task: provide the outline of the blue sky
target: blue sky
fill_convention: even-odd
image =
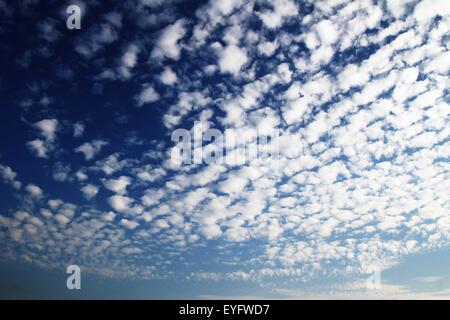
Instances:
[[[314,1],[277,0],[273,1],[47,1],[31,0],[15,2],[0,0],[0,101],[2,113],[0,131],[0,297],[104,298],[403,298],[450,298],[449,249],[450,242],[449,159],[449,54],[450,6],[444,0]],[[221,133],[235,132],[250,145],[256,145],[264,136],[279,149],[277,155],[258,148],[262,156],[243,159],[243,151],[226,141],[226,154],[239,156],[232,163],[219,156],[216,162],[181,163],[176,156],[180,146],[170,138],[179,129],[189,130],[195,142],[212,128]],[[65,268],[73,263],[82,267],[82,290],[76,292],[65,289]],[[73,3],[81,7],[81,30],[68,30],[66,8]],[[382,288],[368,290],[365,282],[375,269],[381,271]],[[192,154],[206,150],[218,150],[218,144],[204,141],[193,145]]]

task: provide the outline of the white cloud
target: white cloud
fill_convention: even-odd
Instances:
[[[333,24],[330,20],[323,20],[314,26],[319,36],[319,38],[322,44],[327,45],[331,45],[335,43],[337,41],[338,37],[338,30],[337,26]]]
[[[263,12],[259,14],[259,17],[267,28],[273,29],[281,26],[285,18],[295,16],[298,12],[298,8],[295,2],[288,0],[274,0],[269,3],[273,6],[273,10],[268,10]]]
[[[128,229],[132,229],[130,230],[137,228],[135,227],[139,226],[139,222],[138,224],[137,222],[126,219],[121,219],[119,223]]]
[[[127,48],[123,55],[122,55],[119,68],[119,72],[122,77],[126,78],[126,79],[131,77],[131,71],[135,66],[138,60],[138,55],[140,51],[139,47],[133,44],[132,44],[127,47]]]
[[[229,15],[233,10],[234,9],[242,3],[238,0],[223,0],[221,1],[212,1],[211,4],[214,8],[218,10],[222,15]]]
[[[25,189],[33,198],[40,198],[43,196],[43,192],[42,189],[37,186],[33,184],[28,184]]]
[[[40,158],[47,158],[48,156],[48,149],[43,141],[39,139],[37,139],[27,142],[27,145],[30,150],[35,153],[36,156]]]
[[[219,68],[222,73],[230,73],[234,75],[234,76],[238,76],[243,66],[247,63],[248,59],[246,50],[238,47],[234,45],[229,45],[224,49],[219,51]]]
[[[247,179],[237,176],[231,176],[226,180],[222,182],[219,184],[218,188],[221,192],[229,194],[234,194],[242,192],[246,185],[247,185],[248,181]]]
[[[16,180],[17,174],[17,173],[12,170],[9,166],[7,166],[0,164],[0,175],[5,183],[6,183],[10,184],[13,188],[18,189],[20,189],[22,184],[18,181]]]
[[[49,207],[52,209],[57,209],[59,207],[63,204],[63,201],[59,199],[50,199],[48,202]]]
[[[166,170],[165,170],[162,168],[158,168],[150,170],[147,171],[143,170],[137,173],[137,177],[141,180],[148,182],[152,182],[157,180],[166,175]]]
[[[131,184],[131,178],[130,178],[126,176],[121,176],[120,178],[114,179],[103,180],[103,185],[109,190],[119,194],[125,194],[127,186]]]
[[[71,168],[69,164],[65,165],[61,162],[57,161],[59,162],[56,162],[53,168],[52,177],[55,181],[61,182],[68,181],[70,178],[70,174]]]
[[[406,12],[407,7],[413,0],[387,0],[386,5],[387,3],[387,7],[391,13],[393,15],[397,18],[403,16]]]
[[[133,202],[133,199],[130,198],[125,196],[117,195],[115,195],[108,198],[108,202],[113,209],[119,212],[124,212],[128,210],[130,206]]]
[[[297,123],[299,123],[303,116],[308,110],[308,100],[303,98],[300,98],[287,104],[283,109],[283,117],[285,120],[289,125]]]
[[[76,177],[78,181],[84,181],[88,179],[88,178],[87,174],[83,171],[82,170],[78,170],[75,174],[75,178]]]
[[[267,42],[261,42],[257,47],[259,53],[268,57],[272,56],[274,54],[278,47],[278,45],[275,41],[273,42],[265,41]]]
[[[280,225],[277,220],[272,220],[267,228],[267,236],[269,240],[277,240],[279,236],[281,236],[284,230]]]
[[[446,2],[447,1],[435,0],[422,0],[415,6],[413,15],[415,19],[421,22],[422,21],[431,19],[439,15],[439,16],[446,17],[450,16],[450,9]]]
[[[10,236],[14,241],[18,242],[22,239],[23,233],[23,231],[19,229],[12,229],[10,232]]]
[[[70,218],[69,218],[66,216],[62,214],[58,214],[54,216],[55,219],[59,224],[64,225],[68,224],[70,222]]]
[[[186,32],[185,27],[185,22],[182,18],[173,24],[166,27],[161,33],[156,45],[151,54],[153,58],[161,59],[165,57],[176,60],[178,60],[180,55],[180,47],[178,43],[180,39],[184,36]]]
[[[106,221],[110,222],[114,221],[116,215],[115,213],[110,211],[111,212],[103,213],[102,215],[102,219]]]
[[[95,24],[85,33],[75,41],[75,50],[78,54],[87,59],[90,59],[102,49],[106,46],[113,43],[119,39],[119,31],[122,26],[122,16],[120,13],[112,11],[104,15],[101,23]]]
[[[201,232],[207,239],[211,239],[219,236],[223,233],[222,232],[219,226],[215,224],[209,224],[203,227],[202,226]]]
[[[163,72],[160,75],[160,81],[164,84],[170,86],[176,83],[177,81],[177,76],[175,72],[169,67],[165,67]]]
[[[55,134],[58,129],[59,123],[57,119],[45,119],[40,121],[33,124],[34,127],[40,130],[41,135],[48,141],[52,142],[55,138]]]
[[[137,98],[137,102],[139,107],[143,106],[144,104],[151,103],[158,101],[160,99],[160,95],[156,92],[153,86],[147,84],[143,86],[143,88],[141,92]]]
[[[279,65],[277,69],[278,73],[279,76],[282,81],[282,82],[287,83],[291,82],[293,72],[291,71],[288,64],[287,63],[283,63]]]
[[[81,188],[81,190],[85,198],[89,200],[96,196],[99,190],[100,189],[96,186],[92,184],[87,184]]]
[[[84,143],[75,149],[74,151],[78,153],[82,153],[84,156],[85,160],[90,160],[92,159],[99,153],[102,148],[108,144],[107,142],[108,141],[96,139],[98,140],[92,140],[94,141]]]
[[[178,102],[169,108],[163,119],[165,124],[167,128],[172,128],[177,125],[181,122],[184,116],[194,109],[199,109],[204,107],[212,101],[205,93],[195,91],[193,92],[180,92],[178,96]]]
[[[225,233],[225,236],[228,241],[237,242],[241,242],[247,240],[248,240],[249,237],[248,230],[244,228],[240,227],[235,227],[237,228],[232,228],[228,229]]]
[[[78,122],[73,125],[73,136],[76,137],[81,137],[83,134],[85,129],[85,125],[82,123]]]

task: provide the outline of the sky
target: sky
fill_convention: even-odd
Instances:
[[[450,6],[446,0],[432,0],[222,1],[145,0],[112,1],[0,0],[0,298],[113,299],[313,299],[450,299],[450,211],[449,132]],[[73,264],[81,267],[81,290],[66,289],[66,267]],[[68,29],[69,5],[80,8],[80,28]],[[190,136],[189,144],[180,144],[179,134]],[[368,285],[376,275],[381,280],[376,287]]]

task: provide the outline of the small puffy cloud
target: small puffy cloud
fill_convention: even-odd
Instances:
[[[99,139],[88,142],[87,142],[78,147],[73,151],[81,153],[84,155],[85,160],[90,160],[96,156],[100,151],[102,147],[108,144],[105,140],[97,140]]]
[[[231,176],[226,180],[220,183],[218,189],[222,192],[228,194],[235,194],[240,192],[244,189],[248,182],[248,180],[244,178],[237,176]]]
[[[337,40],[339,35],[337,30],[339,29],[329,20],[321,20],[315,27],[316,30],[319,36],[321,43],[325,45],[329,45],[334,44]]]
[[[34,198],[40,198],[43,196],[43,192],[41,188],[33,184],[28,184],[26,187],[26,191]]]
[[[160,96],[151,85],[147,84],[145,85],[144,85],[142,90],[140,94],[138,95],[137,100],[138,106],[140,107],[145,104],[150,103],[157,102],[160,98]]]
[[[63,201],[59,199],[51,199],[49,200],[48,201],[48,206],[52,209],[56,209],[62,205],[63,205]]]
[[[211,239],[219,236],[223,233],[222,232],[219,226],[215,224],[209,224],[201,228],[200,232],[208,239]]]
[[[117,195],[115,195],[108,198],[108,202],[111,207],[115,210],[119,212],[124,212],[129,209],[129,207],[133,201],[134,200],[130,198],[125,196]]]
[[[33,125],[36,129],[40,130],[41,135],[48,141],[53,141],[55,138],[55,134],[58,128],[59,124],[58,120],[56,119],[45,119],[40,121],[33,124]]]
[[[87,184],[81,188],[81,191],[86,199],[91,199],[96,196],[99,190],[100,189],[96,186],[92,184]]]
[[[246,50],[238,47],[234,45],[229,45],[224,49],[219,52],[219,68],[222,73],[230,73],[235,76],[239,76],[238,75],[242,67],[247,63],[248,59]]]
[[[278,46],[277,42],[273,41],[275,42],[261,42],[257,47],[259,53],[268,57],[272,56],[275,52],[277,50]]]
[[[75,123],[73,126],[73,136],[76,137],[81,137],[83,135],[85,128],[84,124],[80,123]]]
[[[63,214],[58,214],[54,216],[55,219],[59,224],[64,225],[68,224],[70,222],[70,218],[69,218]]]
[[[14,218],[19,221],[23,221],[31,216],[30,215],[29,213],[25,211],[20,210],[16,212],[15,211]]]
[[[65,165],[61,162],[56,162],[54,166],[52,176],[55,181],[62,182],[67,181],[69,178],[69,174],[70,176],[71,169],[70,165]]]
[[[109,190],[116,193],[121,194],[125,194],[127,186],[131,184],[131,179],[126,176],[122,176],[116,179],[111,179],[105,180],[103,181],[103,185]]]
[[[12,170],[9,166],[7,166],[0,164],[0,175],[3,181],[6,183],[10,184],[13,188],[18,189],[22,188],[21,187],[21,183],[20,182],[16,180],[17,173]]]
[[[217,70],[217,66],[212,64],[205,66],[203,70],[204,70],[204,71],[207,75],[211,75],[215,73]]]
[[[76,179],[79,181],[84,181],[88,179],[88,178],[87,174],[83,171],[82,170],[78,170],[75,174]]]
[[[169,67],[166,67],[159,77],[160,81],[164,84],[170,86],[176,83],[177,81],[177,76],[175,72]]]
[[[166,171],[162,168],[159,168],[148,171],[144,170],[143,170],[137,173],[137,176],[140,180],[148,182],[152,182],[157,180],[164,176],[166,173]]]
[[[163,219],[159,219],[154,222],[154,226],[158,228],[159,229],[165,229],[170,227],[169,223],[165,220]]]
[[[9,234],[12,239],[17,242],[19,242],[22,238],[23,234],[22,230],[18,229],[11,229]]]
[[[120,224],[128,229],[133,230],[131,229],[135,229],[138,225],[139,227],[139,223],[137,223],[137,222],[126,219],[121,219],[120,222]]]
[[[91,59],[96,53],[106,46],[118,40],[119,38],[119,31],[122,26],[122,15],[117,12],[110,12],[103,17],[103,22],[98,24],[93,25],[90,29],[79,38],[75,42],[75,51],[82,56],[87,59]]]
[[[180,47],[178,42],[185,34],[185,22],[182,18],[173,24],[168,26],[162,31],[155,48],[153,50],[151,56],[155,58],[161,59],[165,57],[177,60],[179,59],[180,51]]]
[[[111,222],[115,219],[116,214],[115,213],[110,211],[111,212],[103,213],[101,217],[102,219],[102,220],[106,221]]]
[[[212,1],[211,4],[213,7],[215,9],[225,16],[230,14],[236,7],[242,4],[240,0],[223,0],[219,1]]]
[[[234,227],[236,228],[232,228],[228,229],[225,233],[225,236],[228,241],[235,242],[241,242],[247,240],[249,237],[248,231],[245,228],[241,227]]]
[[[285,120],[289,125],[291,124],[298,123],[306,112],[308,111],[308,106],[307,102],[303,99],[300,99],[293,101],[287,105],[283,109],[283,117]]]
[[[42,158],[47,158],[48,156],[48,151],[49,151],[46,145],[43,141],[39,139],[35,139],[26,143],[27,146],[37,157]]]
[[[130,160],[126,159],[120,160],[120,157],[118,153],[114,153],[103,159],[96,162],[96,169],[100,170],[109,176],[110,175],[122,169],[131,165],[131,164]]]
[[[274,222],[270,223],[268,227],[267,228],[267,235],[269,240],[275,240],[283,233],[283,229],[276,220]]]
[[[33,127],[39,130],[41,136],[44,137],[44,140],[38,139],[33,140],[28,142],[27,146],[37,157],[42,158],[48,158],[48,152],[53,149],[53,142],[56,136],[56,132],[59,126],[59,121],[56,119],[44,119],[33,124]]]
[[[121,58],[121,62],[119,68],[119,72],[121,76],[125,78],[129,78],[131,75],[131,69],[133,69],[134,68],[136,64],[138,59],[139,49],[140,48],[133,44],[128,46],[128,47],[124,53]]]
[[[288,83],[291,81],[292,77],[292,72],[290,69],[288,64],[287,63],[283,63],[279,65],[277,69],[279,77],[284,83]]]
[[[294,16],[298,14],[298,8],[294,1],[286,0],[275,0],[270,3],[273,5],[273,10],[268,10],[264,12],[258,14],[264,25],[268,28],[272,29],[280,27],[282,25],[284,18]]]
[[[56,21],[52,19],[47,18],[39,23],[38,22],[37,29],[39,33],[39,37],[49,42],[54,42],[59,39],[61,32],[57,29],[56,25]]]
[[[420,22],[422,21],[431,19],[437,16],[446,17],[450,16],[450,7],[446,1],[436,0],[425,0],[420,2],[415,6],[413,15],[415,19]]]
[[[386,3],[387,8],[391,13],[396,18],[400,17],[406,13],[407,8],[413,0],[387,0]]]
[[[323,117],[317,117],[316,121],[311,122],[306,129],[305,135],[308,142],[312,143],[318,140],[322,135],[326,133],[328,128],[328,124],[325,118]]]

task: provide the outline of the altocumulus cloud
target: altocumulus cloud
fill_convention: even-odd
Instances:
[[[15,67],[30,71],[36,58],[41,58],[53,69],[52,58],[66,40],[75,48],[81,80],[96,98],[91,100],[83,94],[83,105],[56,108],[70,92],[57,90],[58,77],[49,75],[30,84],[19,108],[28,125],[28,137],[17,136],[17,148],[29,148],[44,167],[58,162],[70,169],[64,181],[52,181],[42,171],[25,178],[21,162],[5,153],[0,165],[1,179],[21,202],[15,207],[2,206],[0,218],[1,255],[6,259],[18,258],[46,268],[59,268],[79,257],[83,270],[107,276],[147,278],[178,278],[205,281],[274,281],[282,277],[304,281],[335,275],[357,279],[376,266],[384,270],[396,265],[404,257],[450,245],[449,107],[448,96],[450,6],[443,1],[300,1],[282,0],[264,3],[257,1],[208,1],[189,13],[169,14],[178,8],[170,2],[152,7],[146,0],[106,10],[95,23],[71,40],[60,36],[42,44],[43,49],[26,51]],[[169,136],[176,127],[191,128],[195,120],[204,127],[270,133],[275,128],[279,155],[252,159],[243,164],[197,163],[180,166],[170,157],[173,146]],[[54,182],[74,191],[76,198],[55,190]],[[44,95],[50,96],[45,105],[43,113],[35,110]],[[50,29],[39,28],[43,40]],[[257,137],[248,135],[249,142],[256,143]],[[240,152],[232,146],[230,152]]]

